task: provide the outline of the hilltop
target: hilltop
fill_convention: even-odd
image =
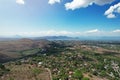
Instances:
[[[40,49],[41,49],[48,45],[49,43],[49,41],[45,40],[40,40],[38,41],[25,38],[23,39],[8,41],[1,41],[0,44],[0,62],[4,62],[8,61],[12,59],[12,60],[18,58],[33,54],[34,54],[40,51]]]

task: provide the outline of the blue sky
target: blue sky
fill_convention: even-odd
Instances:
[[[57,35],[76,36],[120,36],[120,1],[118,0],[0,0],[0,36],[11,36],[15,35],[28,36],[52,36]]]

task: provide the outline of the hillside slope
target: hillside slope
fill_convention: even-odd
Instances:
[[[9,61],[9,60],[22,57],[25,56],[39,52],[40,50],[41,49],[47,46],[49,46],[49,41],[45,40],[41,40],[37,41],[29,39],[19,39],[21,40],[9,41],[1,41],[0,44],[0,63],[3,62]]]

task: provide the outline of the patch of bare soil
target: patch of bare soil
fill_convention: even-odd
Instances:
[[[49,71],[43,68],[40,68],[33,65],[25,64],[21,64],[23,65],[13,65],[9,66],[10,70],[10,72],[9,73],[4,75],[1,77],[0,76],[0,80],[52,80],[50,79],[50,75]]]
[[[99,77],[97,76],[92,75],[92,77],[89,76],[89,74],[84,74],[84,77],[88,77],[90,80],[107,80],[109,79]]]

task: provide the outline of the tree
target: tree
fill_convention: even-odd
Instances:
[[[2,64],[0,64],[0,68],[4,70],[5,68],[6,67]]]
[[[100,73],[100,76],[105,77],[106,76],[106,72],[102,70]]]
[[[20,65],[23,64],[19,61],[16,61],[15,64],[16,65]]]
[[[83,75],[81,71],[80,70],[76,70],[74,74],[73,75],[74,78],[81,80],[83,77]]]
[[[32,74],[36,76],[41,73],[41,70],[38,68],[33,68],[32,72],[34,73]]]
[[[85,77],[83,78],[81,79],[83,80],[91,80],[89,78]]]

